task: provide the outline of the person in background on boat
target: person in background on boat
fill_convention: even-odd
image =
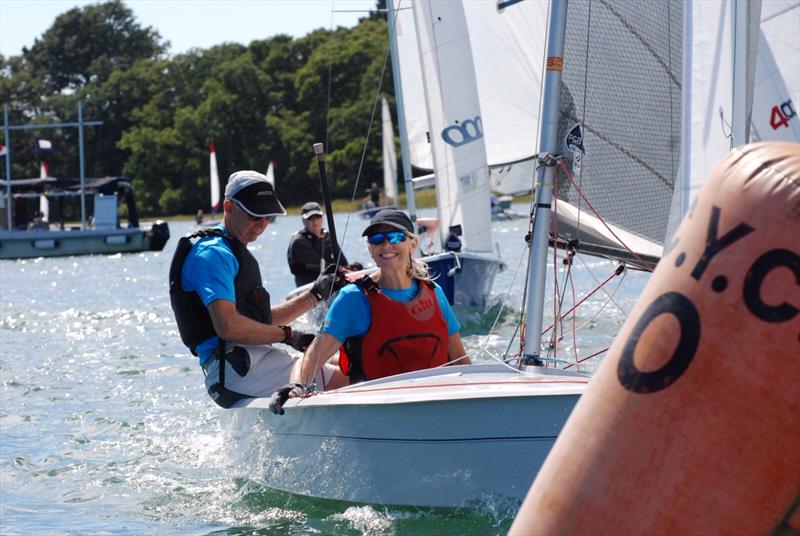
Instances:
[[[44,214],[40,211],[36,211],[33,218],[26,228],[30,231],[41,230],[49,230],[49,224],[44,218]]]
[[[363,233],[367,239],[369,252],[379,270],[344,287],[333,302],[326,316],[321,336],[312,341],[303,359],[296,363],[291,375],[290,383],[274,393],[270,407],[273,413],[282,414],[285,401],[291,397],[302,396],[314,391],[314,373],[340,349],[337,376],[327,386],[345,385],[411,371],[451,364],[470,364],[460,337],[460,325],[440,286],[431,280],[425,263],[412,257],[419,244],[419,237],[413,233],[413,225],[408,216],[400,210],[386,209],[375,215]]]
[[[294,275],[295,283],[297,287],[305,285],[316,280],[321,274],[323,261],[326,268],[337,265],[337,260],[334,256],[331,238],[327,230],[323,228],[323,213],[319,203],[309,202],[304,204],[301,210],[301,217],[304,228],[298,231],[292,236],[287,251],[287,259],[291,273]],[[364,268],[359,264],[349,265],[344,253],[341,254],[338,265],[353,270]]]
[[[199,225],[203,223],[204,219],[204,213],[202,209],[198,209],[195,219],[197,224]]]
[[[206,376],[205,382],[209,396],[225,409],[245,398],[268,396],[288,380],[295,358],[273,344],[283,343],[303,352],[313,338],[313,334],[292,330],[289,324],[346,283],[341,273],[326,275],[318,278],[310,290],[292,299],[273,306],[269,294],[263,285],[259,264],[247,248],[247,244],[256,241],[267,227],[269,215],[286,214],[272,187],[263,174],[249,170],[232,173],[227,184],[223,203],[224,219],[218,227],[200,230],[180,240],[170,267],[170,298],[182,340],[199,359]],[[317,380],[324,384],[334,374],[333,366],[320,368]]]
[[[381,190],[376,182],[372,182],[371,187],[367,191],[367,196],[364,198],[363,207],[365,209],[375,208],[381,206]]]

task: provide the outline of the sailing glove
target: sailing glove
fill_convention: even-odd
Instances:
[[[283,404],[290,398],[290,394],[294,394],[294,397],[305,396],[315,391],[315,384],[306,385],[295,383],[290,383],[273,393],[269,407],[270,411],[276,415],[283,415],[284,413]]]
[[[348,283],[347,279],[345,278],[343,269],[339,268],[335,273],[319,276],[312,286],[310,291],[317,301],[327,300],[333,292],[339,290]]]
[[[301,352],[304,352],[315,338],[315,333],[307,332],[296,330],[292,330],[291,334],[284,342],[284,343]]]

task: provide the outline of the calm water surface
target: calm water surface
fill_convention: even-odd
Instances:
[[[502,534],[507,531],[518,505],[495,504],[478,511],[426,511],[345,504],[298,497],[268,489],[260,479],[259,459],[241,454],[240,442],[249,425],[233,412],[220,409],[205,395],[200,367],[181,344],[170,308],[167,289],[168,266],[178,237],[195,229],[190,222],[170,223],[172,236],[164,252],[12,261],[0,261],[0,534]],[[464,318],[466,346],[476,360],[485,361],[503,353],[514,331],[523,293],[525,220],[493,223],[500,253],[508,268],[496,279],[494,300],[499,304],[490,315]],[[564,330],[578,329],[558,345],[558,356],[568,359],[590,355],[609,345],[646,281],[645,274],[628,274],[612,298],[601,291],[582,307],[577,318],[563,322]],[[300,226],[299,217],[285,217],[272,224],[253,248],[274,301],[280,301],[294,286],[284,258],[290,235]],[[567,304],[591,289],[614,270],[612,263],[587,258],[575,260],[573,283],[567,282]],[[344,215],[337,218],[337,231],[349,258],[367,264],[368,254],[360,237],[365,221]],[[583,370],[591,373],[603,356],[588,361]],[[558,286],[565,286],[564,272],[558,275]],[[619,278],[606,288],[613,292]],[[490,335],[498,310],[500,319]]]

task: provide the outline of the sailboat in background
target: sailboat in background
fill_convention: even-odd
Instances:
[[[385,204],[395,207],[398,199],[398,189],[397,158],[395,149],[394,130],[390,111],[388,103],[385,97],[382,97],[382,148],[383,170],[383,177]]]
[[[399,115],[403,124],[401,132],[406,190],[412,219],[416,219],[410,175],[410,165],[432,168],[437,200],[437,217],[435,221],[438,236],[442,251],[423,251],[423,258],[450,302],[462,309],[472,307],[483,310],[488,303],[494,277],[504,267],[495,254],[491,225],[490,189],[482,116],[464,9],[460,2],[433,3],[417,2],[410,9],[397,11],[397,4],[389,13],[392,45],[395,52],[393,64]],[[433,132],[426,147],[420,140],[427,139]],[[399,104],[412,99],[411,105]],[[406,92],[413,92],[409,100]]]
[[[691,8],[684,13],[684,36],[681,163],[671,211],[667,235],[671,236],[693,203],[704,179],[712,167],[733,147],[752,141],[800,141],[800,120],[797,116],[796,104],[800,98],[800,34],[796,31],[800,24],[800,2],[731,2],[716,0],[690,3]],[[780,46],[780,67],[772,49]]]
[[[221,204],[220,185],[215,148],[214,142],[211,142],[209,148],[209,172],[210,194],[210,214],[218,214],[221,209]],[[206,227],[215,227],[221,223],[220,219],[207,220],[198,215],[198,223]]]
[[[41,221],[49,223],[50,219],[49,202],[47,195],[43,192],[39,198],[39,210],[41,217]],[[40,163],[40,179],[46,179],[50,177],[48,165],[46,160],[42,159]]]
[[[398,198],[397,175],[397,159],[395,150],[394,131],[388,103],[383,96],[381,109],[382,117],[381,129],[382,135],[383,188],[383,198],[376,204],[371,192],[372,188],[377,188],[377,183],[373,183],[368,196],[364,199],[363,208],[357,214],[363,218],[370,218],[382,210],[391,208],[396,210]]]
[[[270,160],[265,173],[266,178],[268,182],[272,185],[277,193],[275,182],[275,160]],[[273,215],[268,217],[269,222],[273,223],[277,217]]]
[[[36,138],[36,151],[40,158],[40,179],[46,179],[50,178],[49,171],[49,167],[47,161],[46,156],[52,154],[53,150],[53,145],[51,141],[46,139]],[[49,200],[44,191],[39,198],[39,203],[40,223],[49,225],[50,217],[49,204]]]
[[[513,12],[507,17],[504,10],[498,10],[495,2],[463,2],[463,8],[468,32],[480,107],[487,163],[490,169],[491,188],[505,195],[530,192],[535,163],[535,153],[539,122],[539,106],[543,68],[537,61],[543,55],[548,3],[526,1],[514,6]],[[416,28],[409,0],[394,0],[391,16],[395,17],[397,60],[402,71],[401,88],[404,103],[403,116],[408,137],[408,158],[414,167],[433,170],[433,161],[428,120]]]
[[[275,188],[275,172],[274,167],[275,169],[274,161],[270,160],[265,175],[269,183]]]

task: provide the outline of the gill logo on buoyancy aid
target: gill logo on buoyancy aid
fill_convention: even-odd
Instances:
[[[242,314],[259,322],[268,324],[272,324],[270,298],[269,294],[263,286],[259,267],[256,260],[244,245],[220,229],[204,229],[181,238],[178,244],[170,266],[169,283],[171,304],[182,341],[195,356],[197,345],[213,336],[217,335],[207,309],[195,291],[184,291],[181,285],[181,275],[184,263],[196,240],[214,236],[222,237],[239,263],[239,269],[234,279],[234,285],[237,311]]]
[[[363,337],[352,337],[345,341],[344,351],[340,358],[340,365],[343,372],[350,377],[352,383],[443,365],[448,362],[447,342],[448,336],[447,323],[438,305],[432,283],[419,281],[419,291],[413,299],[407,302],[394,301],[378,290],[377,284],[367,277],[355,282],[365,293],[370,304],[372,316],[369,329]]]
[[[436,311],[437,303],[435,295],[434,293],[427,294],[424,296],[418,295],[419,299],[413,300],[404,304],[410,315],[415,319],[422,322],[430,320]]]

